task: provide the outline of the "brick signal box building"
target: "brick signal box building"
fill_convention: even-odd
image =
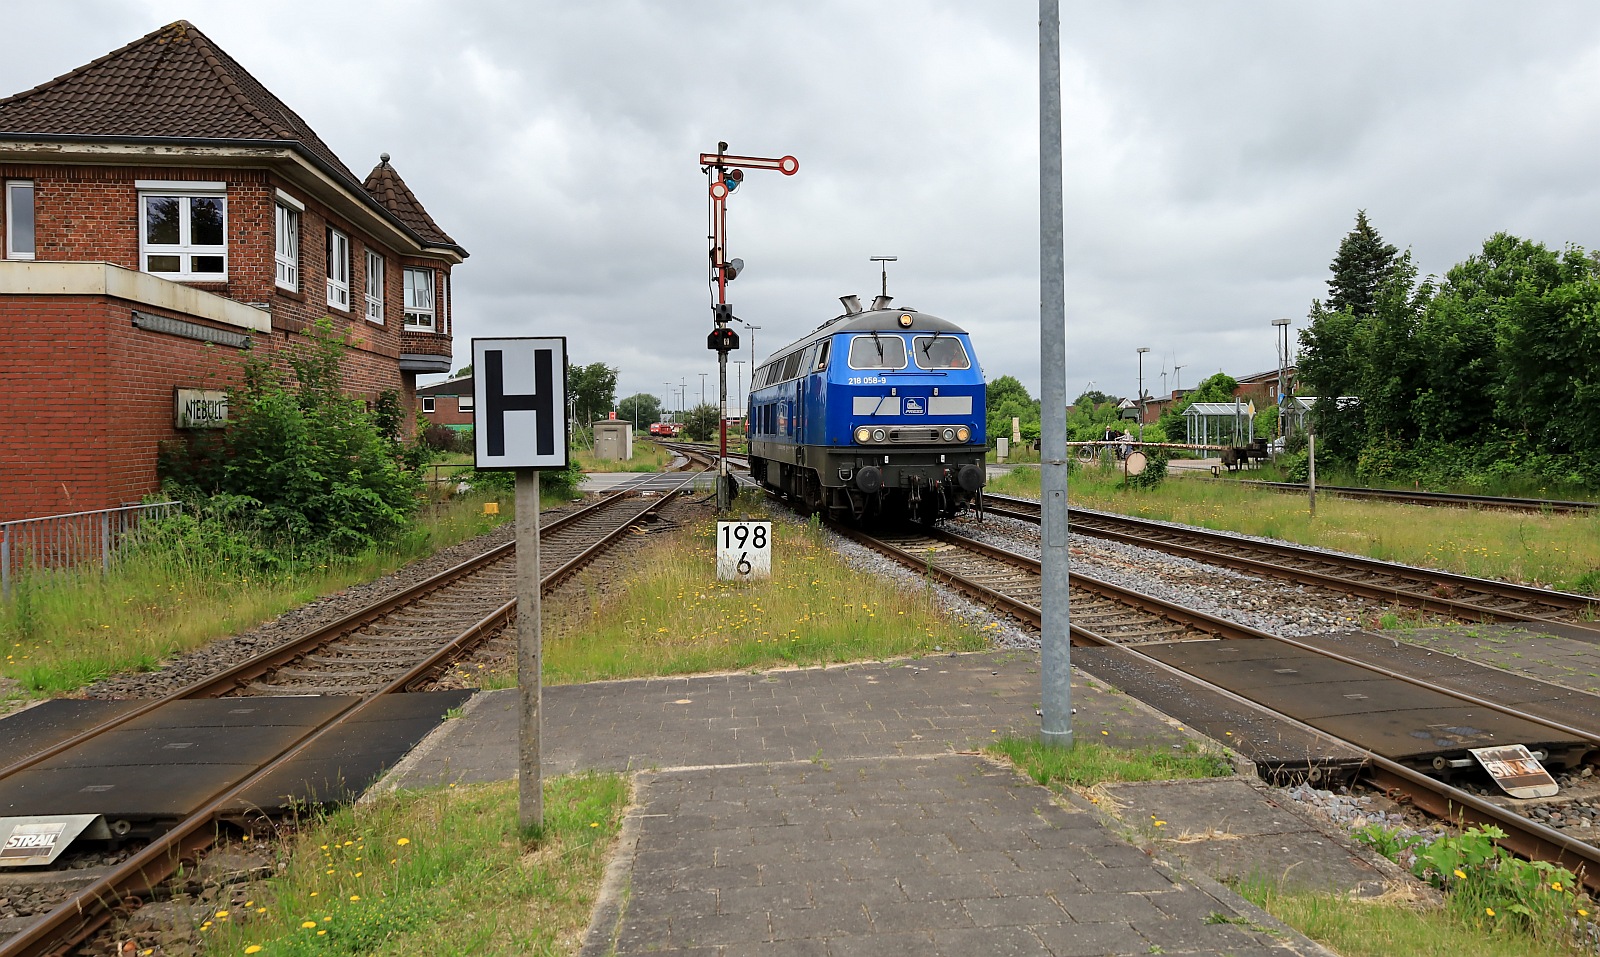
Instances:
[[[181,20],[31,90],[0,99],[0,348],[7,357],[13,397],[0,438],[0,521],[125,504],[157,490],[157,444],[196,424],[182,409],[214,408],[218,394],[234,382],[244,350],[270,357],[317,319],[328,316],[347,342],[346,390],[368,400],[392,390],[414,411],[416,374],[450,371],[452,350],[451,269],[468,255],[434,221],[384,156],[364,180],[352,173],[304,121],[191,24]]]

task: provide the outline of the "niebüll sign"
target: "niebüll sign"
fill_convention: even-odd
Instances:
[[[222,428],[227,424],[228,418],[227,392],[219,390],[176,389],[176,413],[175,424],[177,429]]]

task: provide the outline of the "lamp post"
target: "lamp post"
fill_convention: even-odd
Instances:
[[[706,401],[705,396],[705,389],[707,373],[699,373],[702,380],[702,400],[701,404],[704,405]]]
[[[1282,335],[1275,333],[1275,345],[1278,349],[1279,355],[1277,385],[1277,437],[1281,439],[1284,435],[1285,384],[1285,368],[1288,348],[1287,337],[1290,320],[1286,318],[1273,319],[1271,325],[1280,330]]]
[[[745,322],[746,329],[750,334],[750,363],[752,366],[752,388],[754,380],[754,374],[757,368],[755,360],[755,332],[762,328],[762,327]]]
[[[663,421],[670,421],[670,406],[671,386],[671,382],[664,382],[665,390],[663,394]]]
[[[747,418],[748,400],[745,394],[742,379],[742,366],[746,360],[736,360],[732,360],[736,367],[736,392],[740,397],[740,418],[742,423]]]
[[[1146,410],[1144,391],[1142,385],[1142,358],[1144,354],[1150,351],[1149,347],[1137,347],[1136,351],[1138,356],[1139,421],[1138,430],[1138,439],[1142,444],[1142,432]]]

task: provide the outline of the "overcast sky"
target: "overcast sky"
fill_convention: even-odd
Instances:
[[[754,172],[730,201],[730,250],[748,269],[729,291],[737,315],[755,324],[758,359],[841,312],[837,296],[877,292],[876,255],[893,255],[888,288],[898,301],[968,328],[987,376],[1014,375],[1038,394],[1037,3],[1025,0],[706,3],[515,0],[455,2],[76,0],[5,5],[9,41],[0,60],[0,95],[34,86],[181,17],[191,20],[304,118],[359,176],[385,152],[441,226],[472,254],[455,272],[456,366],[467,363],[472,336],[568,335],[571,361],[619,367],[619,396],[686,385],[690,404],[715,394],[715,354],[707,351],[706,183],[696,157],[726,139],[731,152],[799,158],[798,176]],[[1589,2],[1136,2],[1063,4],[1069,399],[1088,386],[1132,396],[1143,345],[1145,389],[1157,394],[1222,370],[1238,376],[1276,368],[1274,317],[1302,326],[1311,298],[1325,296],[1328,263],[1361,208],[1387,240],[1412,251],[1422,273],[1442,273],[1501,229],[1554,246],[1600,247],[1600,4]]]

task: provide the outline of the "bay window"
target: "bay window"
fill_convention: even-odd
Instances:
[[[403,275],[404,283],[404,325],[407,330],[433,332],[435,327],[434,273],[432,269],[406,268]]]

